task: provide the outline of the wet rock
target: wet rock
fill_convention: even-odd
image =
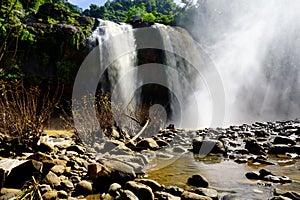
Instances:
[[[199,174],[195,174],[197,175],[193,175],[192,177],[188,178],[187,184],[194,186],[199,187],[207,188],[209,185],[209,184],[206,178]]]
[[[163,186],[157,182],[153,180],[147,179],[142,179],[138,180],[138,182],[148,186],[152,189],[152,191],[156,192],[154,191],[158,191],[164,188],[163,187]]]
[[[175,196],[166,192],[158,191],[156,192],[155,193],[155,197],[159,200],[181,200],[181,199],[179,196]]]
[[[274,174],[270,171],[266,169],[263,169],[259,170],[259,177],[263,178],[264,177],[270,175],[274,176]]]
[[[47,192],[52,190],[50,185],[46,184],[41,184],[40,186],[39,184],[39,189],[42,195],[43,194]]]
[[[102,170],[103,167],[104,169],[104,166],[98,163],[93,163],[95,164],[90,164],[88,167],[88,174],[87,172],[88,177],[92,180],[94,180],[98,177],[98,173]]]
[[[256,158],[252,160],[252,164],[259,163],[257,164],[270,165],[275,165],[275,163],[262,159]]]
[[[295,164],[296,161],[292,159],[288,159],[290,160],[283,160],[277,161],[279,166],[285,166]]]
[[[160,139],[156,139],[158,140],[155,140],[159,147],[163,147],[168,145],[169,143],[167,141]]]
[[[151,188],[150,187],[140,183],[133,181],[129,181],[125,184],[125,188],[133,192],[139,199],[148,200],[154,200],[154,195]]]
[[[185,190],[181,188],[176,186],[169,186],[165,188],[165,191],[175,196],[181,196],[181,195],[184,191]]]
[[[112,197],[116,197],[120,195],[120,194],[119,192],[122,187],[121,185],[117,183],[112,183],[114,184],[111,184],[108,190],[108,192]]]
[[[244,175],[249,179],[252,179],[257,180],[261,177],[260,176],[257,172],[248,172]]]
[[[248,159],[246,158],[237,158],[239,159],[236,159],[233,161],[239,164],[246,163],[248,162]]]
[[[177,146],[173,148],[173,152],[178,153],[182,153],[186,152],[186,149],[184,147],[180,146]]]
[[[296,145],[296,142],[292,139],[288,137],[284,136],[279,136],[275,137],[273,144],[284,144],[288,145],[288,144],[292,145]]]
[[[81,181],[76,185],[75,190],[75,191],[78,196],[81,195],[86,196],[92,194],[92,184],[90,182],[86,181]]]
[[[198,188],[193,191],[193,192],[197,194],[209,197],[213,199],[214,200],[218,200],[218,192],[216,190],[207,188]]]
[[[293,199],[297,200],[300,200],[300,193],[299,193],[292,191],[287,191],[281,190],[276,188],[274,191],[274,195],[279,196],[281,196],[289,198],[295,200]]]
[[[105,161],[105,166],[102,166],[100,170],[98,172],[97,177],[93,182],[93,184],[95,191],[100,192],[105,192],[107,191],[109,186],[113,183],[118,183],[122,185],[128,181],[133,180],[136,176],[136,175],[132,167],[124,163],[117,161],[112,160],[108,161]]]
[[[18,189],[5,188],[1,188],[0,200],[3,200],[14,199],[14,197],[15,197],[21,193],[22,193],[22,191]]]
[[[262,129],[260,130],[255,130],[254,133],[256,137],[260,137],[265,138],[269,136],[270,135],[266,130]]]
[[[258,140],[252,139],[247,139],[245,142],[245,150],[246,148],[249,152],[250,153],[257,155],[265,155],[265,151],[263,147],[256,141]]]
[[[72,182],[68,180],[64,180],[62,181],[61,182],[61,188],[66,191],[70,191],[74,189],[74,186]]]
[[[42,162],[45,161],[53,161],[52,157],[49,155],[41,152],[37,152],[27,158],[29,161],[30,159]]]
[[[291,147],[289,145],[279,144],[274,144],[276,145],[272,145],[269,150],[268,153],[271,154],[284,154],[288,152],[291,152]]]
[[[124,190],[121,194],[120,197],[115,198],[118,200],[139,200],[139,199],[132,191],[128,190]]]
[[[276,196],[270,199],[271,200],[293,200],[293,199],[282,196]]]
[[[184,200],[213,200],[209,197],[208,197],[191,192],[185,191],[184,191],[181,196],[181,199]]]
[[[57,197],[60,199],[67,199],[69,195],[68,194],[66,191],[60,190],[61,191],[57,191]]]
[[[87,151],[86,150],[84,147],[77,145],[74,145],[70,146],[65,150],[69,151],[73,151],[78,153],[79,154],[83,154]]]
[[[136,147],[141,149],[145,149],[156,150],[160,147],[159,146],[153,138],[145,138],[141,140],[137,143]]]
[[[39,177],[42,175],[42,168],[43,164],[40,162],[33,160],[29,160],[13,168],[7,177],[5,182],[4,187],[11,188],[21,189],[25,182],[32,179],[32,176]]]
[[[56,200],[58,196],[57,191],[55,190],[51,190],[53,191],[48,191],[42,195],[43,200]]]
[[[38,150],[43,153],[55,153],[56,151],[55,147],[54,147],[48,143],[46,142],[41,142],[39,146],[38,145]]]
[[[111,173],[113,179],[114,178],[122,180],[126,180],[126,181],[134,179],[136,176],[135,172],[133,167],[126,163],[124,163],[120,161],[112,160],[110,160],[105,162],[105,166],[111,169]]]
[[[275,183],[279,183],[280,181],[281,180],[277,177],[273,175],[267,175],[263,177],[262,180],[263,180]]]
[[[280,179],[280,183],[284,184],[287,183],[292,183],[292,181],[289,177],[285,176],[279,177]]]
[[[51,171],[56,174],[58,175],[62,175],[65,171],[65,166],[61,165],[55,165],[55,166],[51,168]]]
[[[208,140],[203,140],[203,138],[199,137],[197,138],[195,138],[192,143],[193,149],[193,153],[198,154],[204,154],[200,152],[200,150],[206,151],[203,153],[205,154],[212,153],[224,153],[225,151],[225,150],[224,146],[222,142],[218,140],[206,139]]]
[[[59,177],[54,173],[51,170],[46,176],[43,181],[45,183],[49,184],[52,188],[56,188],[60,186],[61,181]]]
[[[298,153],[296,154],[300,155],[300,145],[296,145],[292,146],[292,152],[294,153]]]

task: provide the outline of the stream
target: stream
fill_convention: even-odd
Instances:
[[[159,158],[151,163],[155,166],[149,170],[149,179],[153,179],[166,186],[173,185],[182,187],[186,189],[194,189],[186,184],[188,178],[197,173],[202,175],[207,178],[210,185],[209,187],[215,189],[219,192],[220,196],[224,196],[228,194],[234,199],[267,199],[273,197],[273,191],[275,187],[281,189],[295,191],[300,191],[300,165],[299,160],[292,160],[287,166],[281,166],[278,164],[287,159],[280,159],[272,156],[269,161],[276,163],[276,165],[268,166],[266,165],[238,164],[231,160],[227,159],[222,156],[210,156],[200,159],[193,155],[194,154],[189,152],[178,156],[174,156],[178,158],[172,163],[160,169],[161,164],[166,162],[166,158]],[[245,173],[251,171],[258,171],[262,168],[267,169],[280,176],[288,176],[295,182],[288,184],[281,185],[279,184],[272,184],[264,182],[264,181],[250,180],[245,177]]]

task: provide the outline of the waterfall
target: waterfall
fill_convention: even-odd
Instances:
[[[169,102],[164,103],[170,105],[171,114],[169,113],[167,122],[176,124],[179,127],[196,128],[200,126],[204,126],[210,123],[212,112],[211,103],[208,99],[212,98],[205,79],[198,78],[205,76],[205,72],[209,65],[207,61],[204,57],[206,56],[187,31],[179,27],[173,27],[160,24],[156,24],[152,27],[160,34],[159,38],[153,38],[162,42],[161,46],[164,54],[164,63],[155,63],[164,65],[163,71],[157,72],[166,74],[163,81],[156,84],[167,83],[165,86],[169,91]],[[133,113],[141,104],[139,95],[141,95],[139,88],[144,81],[139,79],[137,75],[139,71],[137,64],[137,51],[136,42],[134,32],[130,25],[113,23],[109,21],[99,20],[99,24],[89,39],[89,44],[92,48],[99,47],[99,65],[103,68],[107,69],[108,77],[103,76],[100,80],[101,86],[104,91],[113,93],[115,98],[113,100],[123,107],[126,106],[129,111],[128,115]],[[148,72],[142,76],[151,76]],[[150,110],[152,105],[148,105]],[[132,97],[135,92],[135,98]],[[201,109],[201,114],[198,113]],[[160,94],[154,94],[159,96]]]
[[[207,55],[202,50],[200,46],[190,35],[185,29],[178,27],[173,27],[160,24],[155,24],[155,28],[160,32],[165,50],[165,62],[167,74],[168,89],[173,92],[170,95],[171,106],[172,110],[176,111],[180,109],[181,116],[173,116],[173,121],[177,126],[189,128],[197,128],[211,125],[212,115],[212,107],[211,96],[208,86],[207,88],[206,72],[210,66],[209,62],[204,57]],[[179,107],[175,103],[175,98],[180,99],[181,101]]]
[[[283,120],[299,118],[300,113],[300,25],[298,22],[300,18],[300,1],[290,1],[284,2],[279,0],[263,1],[255,0],[251,1],[239,0],[234,0],[229,2],[220,0],[214,1],[199,1],[198,10],[194,17],[192,26],[188,28],[194,37],[203,45],[213,61],[222,79],[226,97],[226,125],[233,124],[248,123],[256,121],[264,121]]]
[[[133,97],[133,92],[134,92],[137,79],[137,73],[130,73],[136,65],[136,61],[137,57],[135,40],[133,30],[131,26],[127,24],[118,24],[110,21],[102,20],[98,19],[99,23],[98,27],[94,31],[89,39],[89,43],[92,48],[98,45],[99,51],[99,62],[101,68],[107,69],[108,75],[108,80],[101,81],[102,89],[111,92],[114,102],[115,103],[122,106],[122,110],[125,104],[124,112],[133,112],[134,107],[136,103]]]
[[[213,2],[209,1],[200,1],[201,6],[197,8],[200,12],[196,14],[193,26],[186,29],[158,24],[152,26],[161,36],[156,39],[162,42],[164,63],[163,74],[169,93],[170,108],[172,115],[169,120],[177,126],[192,128],[215,126],[224,126],[224,119],[226,125],[259,121],[266,121],[297,118],[300,112],[300,56],[300,25],[296,23],[300,17],[298,10],[300,3],[296,2],[283,3],[277,0],[273,0],[269,2],[232,0],[230,3],[218,0]],[[114,95],[117,102],[128,107],[133,111],[142,103],[137,101],[137,91],[143,81],[138,78],[139,66],[137,66],[138,56],[137,42],[134,29],[129,25],[99,20],[99,25],[93,33],[90,39],[91,46],[99,45],[99,63],[107,69],[108,81],[102,79],[102,87],[110,90]],[[143,76],[150,76],[150,73]],[[197,39],[198,43],[192,39]],[[155,72],[151,73],[155,77]],[[150,50],[144,56],[149,54]]]

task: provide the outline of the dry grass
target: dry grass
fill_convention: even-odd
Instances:
[[[1,81],[0,84],[0,132],[4,134],[17,137],[19,136],[26,137],[35,136],[39,136],[40,132],[43,128],[45,124],[50,118],[53,111],[60,101],[59,88],[55,89],[53,93],[50,93],[50,88],[48,88],[48,91],[41,91],[38,86],[25,87],[22,81],[9,82]]]

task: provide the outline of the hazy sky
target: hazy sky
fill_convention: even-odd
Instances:
[[[67,0],[71,3],[77,5],[84,10],[85,9],[89,8],[90,3],[91,4],[102,5],[108,0]],[[176,3],[180,3],[182,1],[180,0],[175,0]]]

